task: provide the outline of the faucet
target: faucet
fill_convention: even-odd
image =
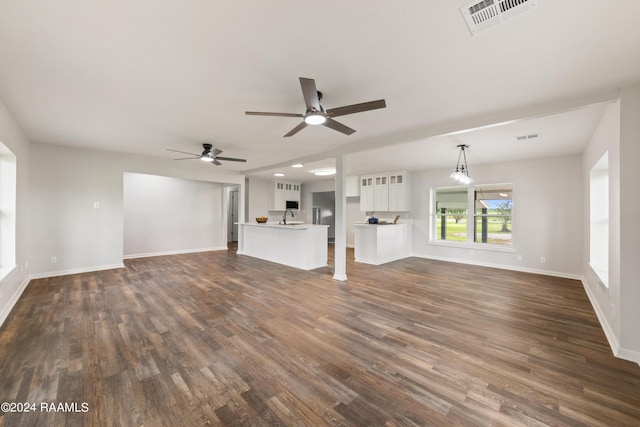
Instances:
[[[294,216],[294,214],[292,210],[290,209],[286,209],[283,215],[283,219],[282,222],[285,226],[286,224],[286,216],[288,211],[289,213],[290,211],[292,219]]]

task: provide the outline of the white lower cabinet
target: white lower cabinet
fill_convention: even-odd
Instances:
[[[362,224],[358,223],[354,225],[355,238],[354,241],[354,253],[356,262],[378,265],[404,258],[410,256],[411,248],[411,224],[390,224],[384,225]]]

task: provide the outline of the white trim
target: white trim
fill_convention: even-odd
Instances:
[[[418,254],[412,254],[411,256],[419,258],[436,260],[455,263],[472,265],[495,268],[499,269],[531,273],[563,278],[582,280],[583,276],[578,274],[575,274],[545,270],[526,268],[507,265],[484,262],[466,260],[462,260],[458,258],[441,257]]]
[[[597,300],[593,294],[586,280],[584,277],[581,281],[584,289],[592,306],[594,310],[612,351],[615,356],[618,356],[620,347],[617,337],[607,320],[607,319],[602,310],[598,304]]]
[[[589,262],[588,265],[593,272],[598,278],[601,285],[608,289],[609,287],[608,281],[609,279],[609,272],[598,268]]]
[[[407,255],[400,255],[398,256],[390,257],[385,259],[379,260],[372,260],[364,258],[355,258],[355,262],[363,263],[377,266],[380,265],[399,260],[404,259],[410,257]]]
[[[8,302],[0,313],[0,325],[1,327],[9,315],[15,305],[30,282],[30,277],[25,277],[25,278],[18,288],[11,297]]]
[[[0,267],[0,281],[1,281],[8,276],[16,269],[17,265],[13,264],[15,265],[13,265],[6,267]]]
[[[125,265],[122,263],[118,263],[114,264],[82,268],[63,270],[47,272],[40,273],[34,274],[29,277],[32,279],[37,279],[53,277],[68,275],[74,274],[87,273],[106,270],[125,268]]]
[[[621,347],[616,335],[599,305],[586,280],[583,277],[582,283],[586,293],[595,312],[601,326],[604,332],[610,347],[614,355],[619,358],[638,363],[640,366],[640,352]]]
[[[640,352],[623,348],[619,348],[616,357],[637,363],[640,365]]]
[[[215,247],[192,249],[167,251],[148,253],[136,254],[124,255],[122,259],[131,259],[151,257],[159,256],[172,255],[203,252],[215,251],[224,250],[228,250],[228,248],[224,246],[218,246],[220,247]]]

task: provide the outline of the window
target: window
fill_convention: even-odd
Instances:
[[[473,244],[477,243],[481,246],[497,246],[509,248],[513,245],[512,237],[513,211],[512,184],[507,184],[461,187],[438,188],[433,191],[432,232],[431,242],[454,242]]]
[[[13,154],[7,147],[0,143],[0,280],[6,276],[15,266],[15,240],[16,218],[16,158]]]
[[[512,245],[512,190],[511,186],[503,186],[497,187],[489,186],[475,187],[474,197],[475,201],[474,205],[475,233],[474,242],[504,245]]]
[[[436,227],[435,240],[450,241],[467,241],[468,191],[466,187],[464,188],[459,188],[437,189],[435,195],[435,219]]]
[[[589,190],[590,198],[590,249],[589,264],[603,284],[608,287],[609,253],[609,178],[608,153],[607,151],[593,167],[590,172],[590,186]]]

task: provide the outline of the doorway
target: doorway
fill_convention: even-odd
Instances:
[[[324,192],[316,192],[312,193],[313,198],[312,203],[313,208],[312,215],[312,220],[314,224],[329,225],[328,232],[328,242],[332,245],[335,241],[335,191],[326,191]]]
[[[238,215],[239,199],[238,201],[239,193],[237,188],[233,188],[229,190],[228,197],[228,203],[227,240],[228,243],[234,243],[234,244],[238,242],[238,224],[239,219]]]

